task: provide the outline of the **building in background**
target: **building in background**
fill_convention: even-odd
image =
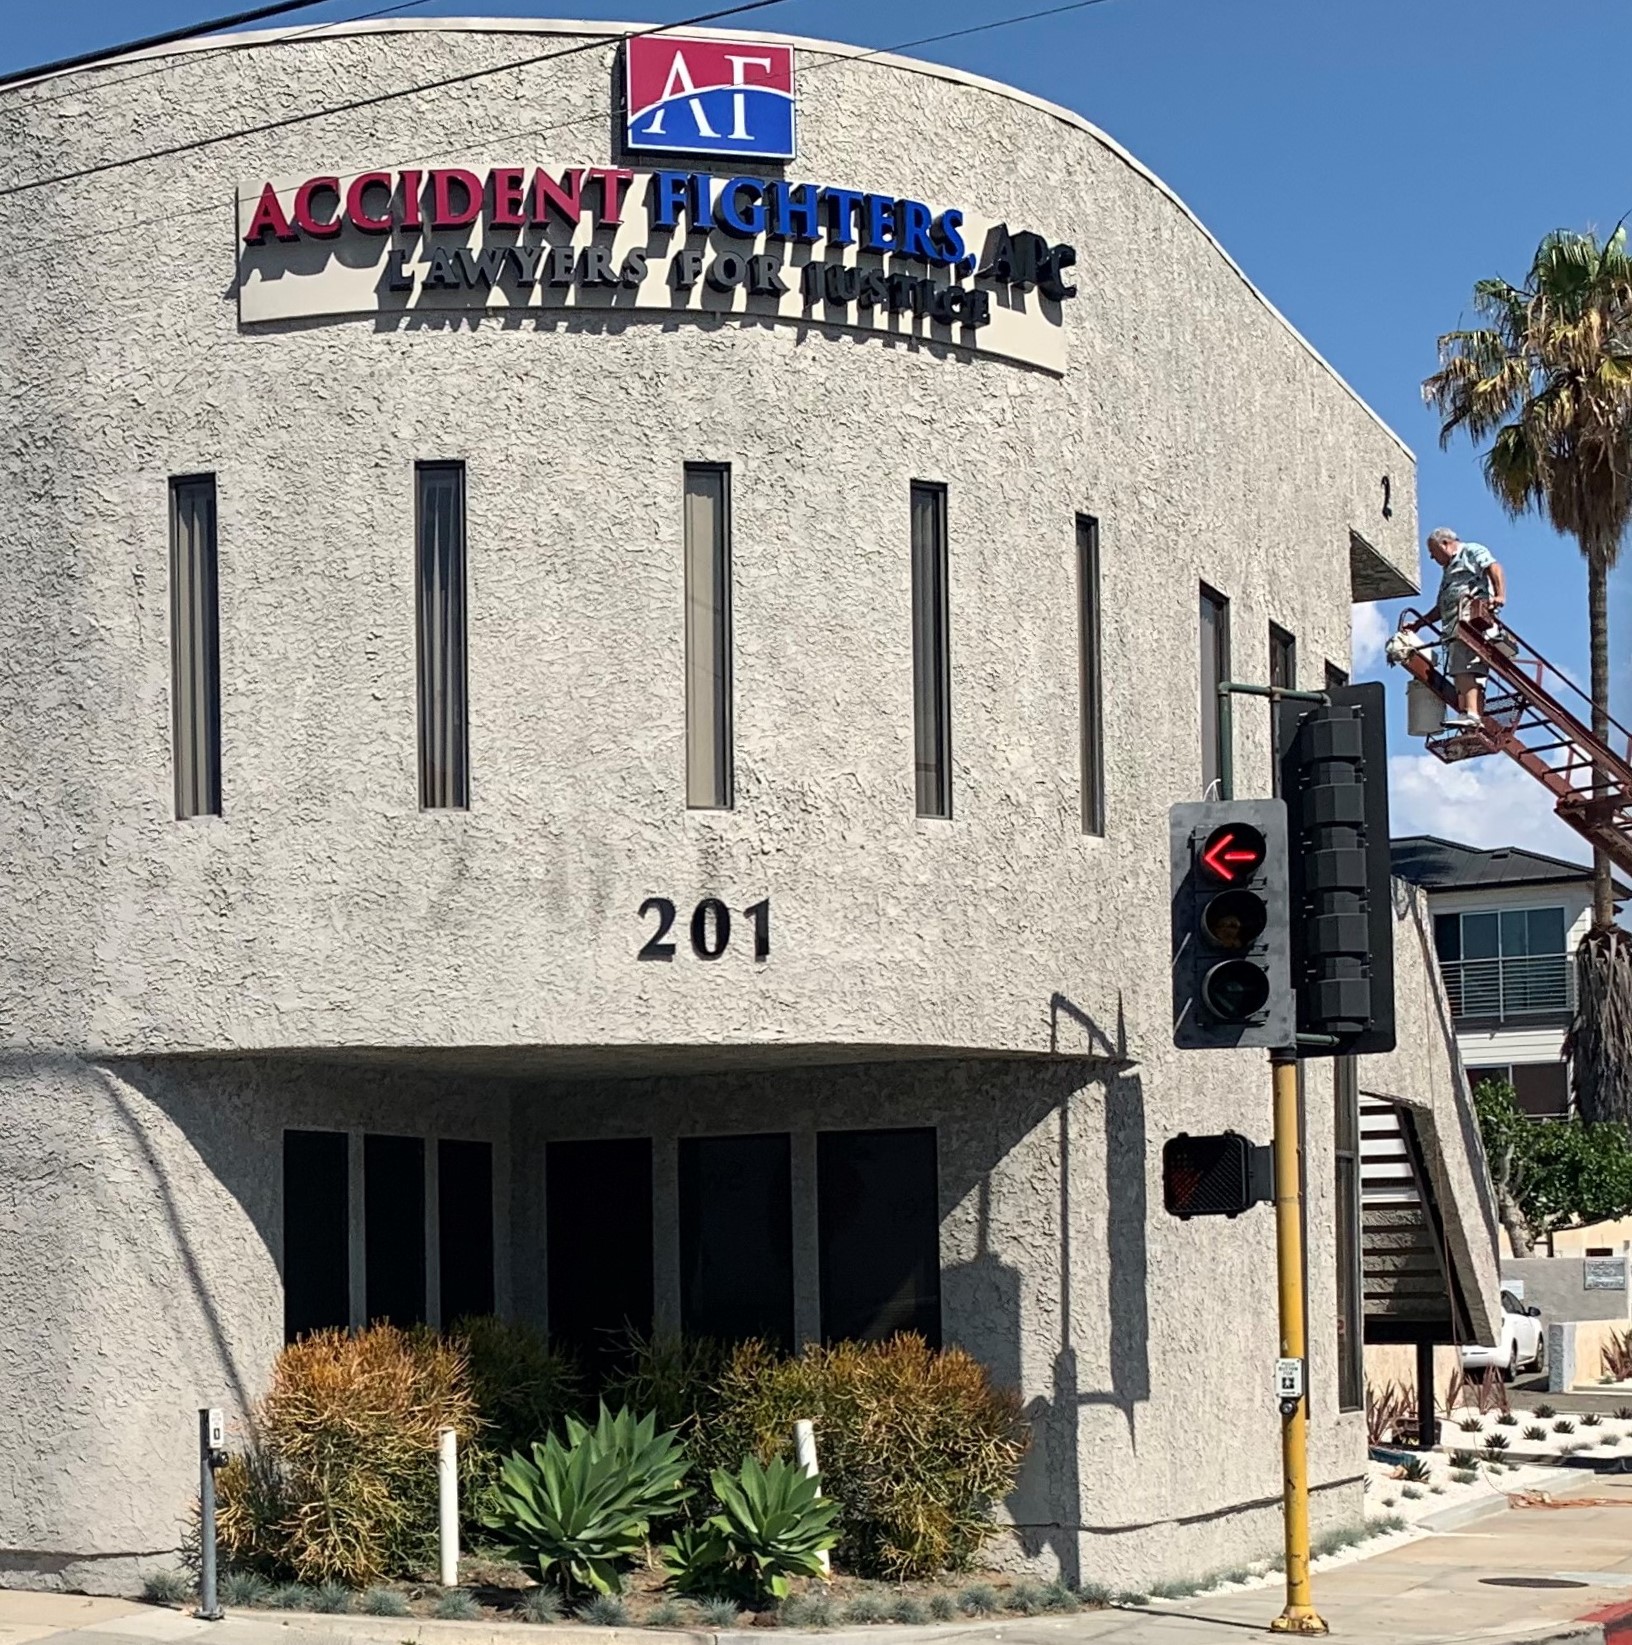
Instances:
[[[1431,836],[1410,836],[1394,840],[1393,872],[1427,892],[1436,951],[1470,1088],[1486,1077],[1510,1080],[1521,1108],[1534,1115],[1561,1117],[1571,1112],[1570,1077],[1562,1046],[1575,1009],[1575,948],[1591,922],[1592,883],[1589,867],[1517,847],[1476,848]],[[1628,893],[1617,880],[1617,899]]]

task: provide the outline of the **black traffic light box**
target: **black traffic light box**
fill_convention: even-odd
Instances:
[[[1170,809],[1174,1044],[1182,1048],[1289,1047],[1295,1042],[1295,1019],[1290,977],[1286,806],[1279,800],[1180,803]]]
[[[1279,705],[1278,744],[1281,750],[1281,791],[1286,801],[1291,842],[1291,960],[1299,1034],[1335,1039],[1335,1044],[1305,1044],[1303,1055],[1337,1055],[1385,1052],[1395,1048],[1394,935],[1387,780],[1386,703],[1382,683],[1329,688],[1327,705],[1285,700]]]
[[[1253,1205],[1273,1198],[1271,1150],[1232,1130],[1219,1134],[1193,1136],[1182,1132],[1164,1143],[1162,1154],[1162,1183],[1164,1210],[1181,1219],[1208,1215],[1237,1216]]]

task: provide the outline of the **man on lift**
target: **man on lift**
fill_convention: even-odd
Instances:
[[[1443,631],[1452,632],[1463,601],[1472,597],[1487,601],[1494,614],[1505,605],[1506,583],[1502,566],[1484,545],[1461,542],[1451,528],[1441,526],[1430,533],[1426,542],[1431,557],[1443,569],[1438,599],[1438,614]],[[1462,641],[1452,638],[1448,644],[1445,671],[1453,677],[1458,697],[1459,713],[1448,716],[1444,724],[1451,728],[1476,728],[1482,714],[1482,678],[1489,669]]]

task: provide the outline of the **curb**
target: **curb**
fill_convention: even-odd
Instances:
[[[1488,1497],[1475,1497],[1423,1516],[1414,1522],[1414,1527],[1433,1532],[1452,1531],[1511,1509],[1511,1499],[1505,1492],[1494,1490]],[[1511,1645],[1529,1645],[1529,1642],[1515,1640]]]

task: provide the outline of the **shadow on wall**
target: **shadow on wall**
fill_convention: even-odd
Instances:
[[[1084,1522],[1081,1471],[1081,1412],[1088,1406],[1110,1406],[1121,1413],[1136,1450],[1135,1406],[1150,1397],[1146,1222],[1147,1133],[1142,1079],[1131,1069],[1120,1008],[1114,1040],[1060,995],[1052,1008],[1071,1017],[1102,1055],[1036,1064],[1029,1100],[1006,1116],[1004,1145],[989,1158],[978,1184],[977,1256],[944,1272],[945,1292],[960,1299],[959,1315],[980,1320],[981,1341],[965,1343],[1004,1385],[1022,1388],[1022,1272],[991,1251],[992,1167],[1021,1135],[1052,1118],[1057,1140],[1053,1166],[1057,1179],[1057,1266],[1051,1274],[1040,1250],[1031,1273],[1034,1312],[1053,1328],[1050,1388],[1025,1406],[1032,1428],[1032,1450],[1007,1504],[1022,1549],[1029,1558],[1052,1551],[1064,1581],[1081,1582],[1080,1530]],[[1084,1386],[1076,1340],[1082,1332],[1104,1336],[1108,1377],[1101,1386]],[[1078,1320],[1074,1310],[1080,1279],[1103,1263],[1106,1318]],[[1103,1177],[1086,1169],[1096,1118],[1103,1124]],[[1074,1251],[1079,1226],[1088,1231],[1082,1252]],[[954,1195],[970,1185],[943,1184]]]

